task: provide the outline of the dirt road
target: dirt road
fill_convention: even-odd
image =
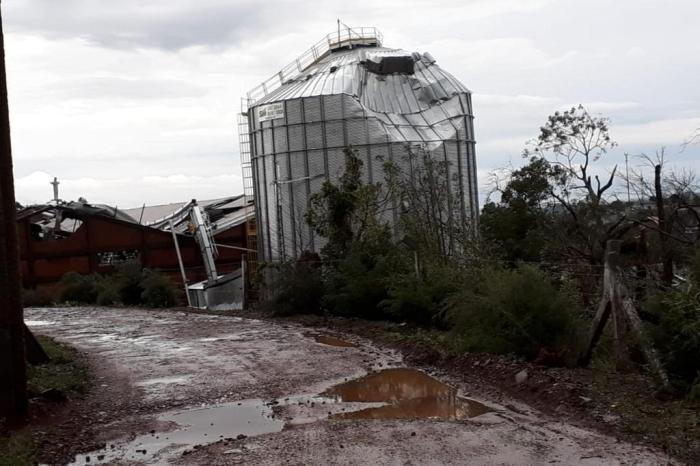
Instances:
[[[63,413],[51,441],[44,445],[44,461],[64,463],[75,455],[76,464],[375,464],[529,464],[667,464],[671,461],[660,453],[566,424],[509,399],[496,402],[483,397],[481,387],[458,384],[444,376],[433,374],[448,386],[404,366],[401,355],[355,337],[342,337],[344,341],[319,339],[318,329],[311,330],[295,324],[171,311],[88,308],[44,308],[26,310],[26,321],[34,331],[64,341],[89,354],[97,379],[91,394]]]

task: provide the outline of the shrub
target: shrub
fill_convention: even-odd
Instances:
[[[96,299],[96,304],[102,306],[108,306],[120,303],[121,301],[121,297],[117,285],[111,277],[102,277],[98,285],[98,293]]]
[[[143,290],[140,296],[140,302],[150,307],[169,307],[177,304],[177,291],[174,285],[166,275],[155,271],[144,271],[144,279],[139,283],[139,287]]]
[[[700,387],[692,388],[700,382],[700,292],[692,292],[690,288],[669,291],[652,295],[644,305],[645,311],[653,316],[652,321],[646,323],[655,348],[659,351],[664,366],[674,385],[684,393],[696,393],[700,396]]]
[[[88,303],[94,303],[98,293],[98,282],[100,278],[98,274],[82,275],[76,272],[67,272],[61,279],[58,284],[59,290],[59,298],[61,302]]]
[[[444,303],[448,296],[456,291],[459,287],[457,278],[459,274],[453,268],[446,266],[429,267],[421,278],[417,278],[414,271],[409,273],[395,274],[388,279],[388,298],[382,301],[381,305],[389,315],[398,320],[405,321],[427,326],[431,325],[444,328],[446,324],[443,313]]]
[[[22,299],[23,307],[34,307],[47,306],[52,304],[54,300],[52,293],[48,290],[44,288],[40,288],[36,289],[22,289]]]
[[[387,290],[388,281],[392,275],[402,273],[406,270],[398,250],[391,242],[388,229],[362,242],[356,241],[351,244],[347,255],[341,262],[329,264],[324,280],[326,287],[326,293],[322,301],[323,306],[334,314],[371,319],[380,319],[390,317],[380,304],[389,297]]]
[[[577,352],[579,343],[579,329],[584,327],[578,325],[579,307],[578,299],[572,290],[556,288],[541,270],[531,266],[522,265],[512,269],[489,266],[480,270],[472,270],[463,284],[464,288],[450,296],[447,301],[448,317],[454,326],[453,335],[456,346],[462,350],[517,354],[533,360],[542,350],[555,353],[572,361]]]
[[[114,281],[120,297],[120,301],[126,305],[137,305],[141,303],[141,297],[144,290],[142,283],[144,279],[144,272],[141,263],[137,261],[129,261],[117,266],[114,276]]]
[[[263,273],[267,278],[266,288],[271,297],[263,305],[275,314],[280,316],[298,313],[321,313],[321,299],[324,292],[321,271],[320,257],[314,253],[306,252],[296,261],[285,262],[268,267]]]

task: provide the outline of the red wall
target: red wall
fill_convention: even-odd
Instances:
[[[99,265],[98,253],[123,250],[137,250],[144,267],[160,270],[168,274],[176,282],[181,283],[180,271],[171,233],[136,224],[98,216],[84,218],[81,226],[71,236],[57,240],[43,240],[32,238],[30,231],[31,222],[26,218],[18,221],[18,226],[23,284],[24,288],[32,288],[38,285],[50,285],[58,282],[63,275],[70,271],[86,274],[95,272],[109,275],[114,267]],[[178,234],[178,240],[189,283],[207,279],[199,248],[193,237]],[[219,256],[216,261],[218,273],[228,273],[240,267],[241,255],[242,251],[226,248],[219,248]],[[245,247],[244,224],[225,231],[215,236],[216,243]]]

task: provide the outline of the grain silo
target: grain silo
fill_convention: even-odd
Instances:
[[[439,67],[432,55],[383,47],[381,34],[374,28],[345,28],[329,35],[265,82],[248,92],[240,122],[241,150],[246,195],[254,198],[257,223],[256,240],[259,260],[271,261],[295,258],[305,250],[319,251],[323,240],[315,237],[303,219],[311,193],[318,191],[324,180],[337,178],[343,171],[345,157],[342,150],[350,144],[358,151],[364,163],[366,182],[383,180],[382,159],[401,163],[411,151],[420,150],[437,160],[447,161],[459,208],[454,210],[463,222],[474,223],[478,214],[477,188],[471,92],[450,74]]]

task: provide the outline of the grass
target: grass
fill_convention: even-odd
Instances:
[[[17,434],[6,437],[0,437],[0,466],[27,466],[36,464],[35,455],[35,447],[30,437],[26,434]]]
[[[75,349],[44,336],[36,335],[39,342],[50,358],[50,362],[40,365],[28,367],[28,377],[27,386],[29,398],[38,396],[43,392],[50,389],[56,389],[68,395],[75,394],[80,395],[86,393],[90,385],[90,374],[86,364]],[[36,464],[36,446],[27,428],[0,436],[0,466],[27,466]]]
[[[30,397],[39,395],[46,390],[55,389],[65,393],[71,393],[84,394],[89,387],[89,371],[77,351],[48,337],[37,335],[37,339],[48,355],[51,361],[46,364],[28,367],[28,391]]]
[[[602,406],[606,406],[610,414],[618,417],[617,424],[620,431],[634,441],[649,441],[667,453],[695,465],[700,457],[700,401],[666,396],[654,382],[652,377],[636,371],[616,371],[611,335],[604,334],[594,356],[591,367],[593,376],[591,389],[594,396]]]

